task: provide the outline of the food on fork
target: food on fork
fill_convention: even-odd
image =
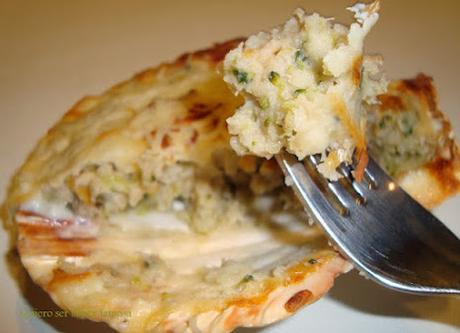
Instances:
[[[287,22],[269,32],[261,32],[250,37],[227,55],[224,61],[224,78],[236,91],[244,96],[245,102],[228,121],[232,148],[240,155],[250,154],[268,158],[284,149],[302,159],[307,155],[322,154],[322,162],[318,168],[323,175],[334,180],[341,176],[335,169],[341,162],[351,164],[353,152],[356,148],[358,163],[357,169],[358,177],[367,163],[365,131],[366,127],[365,105],[377,103],[376,95],[384,92],[386,84],[381,67],[381,58],[376,56],[371,57],[363,54],[364,38],[378,19],[379,1],[368,5],[358,4],[348,9],[354,12],[356,21],[348,27],[316,14],[309,15],[299,8]]]
[[[229,332],[240,326],[263,326],[291,315],[304,306],[317,300],[331,288],[336,277],[350,269],[351,265],[329,245],[326,237],[318,227],[305,223],[308,218],[290,190],[285,186],[282,174],[274,160],[253,156],[240,156],[229,146],[230,136],[225,122],[245,103],[241,96],[235,96],[226,84],[220,71],[225,55],[242,41],[236,40],[182,56],[174,62],[149,69],[99,95],[83,98],[42,138],[12,180],[6,204],[10,218],[9,225],[23,264],[34,281],[44,289],[58,305],[78,317],[105,322],[119,332]],[[391,137],[402,129],[397,126],[377,126],[382,113],[391,111],[389,100],[400,100],[404,107],[418,114],[411,124],[413,136],[426,136],[424,117],[437,117],[442,125],[430,154],[412,161],[394,175],[417,199],[431,206],[459,190],[458,153],[447,122],[438,111],[431,81],[418,79],[392,82],[389,93],[377,96],[381,104],[372,105],[372,97],[364,104],[369,115],[368,135],[371,148],[391,166],[401,158],[392,152]],[[435,199],[429,191],[417,192],[417,184],[427,179],[437,190]],[[422,83],[429,82],[430,93]],[[432,176],[431,169],[443,177]]]

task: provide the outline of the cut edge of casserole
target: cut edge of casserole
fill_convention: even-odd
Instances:
[[[370,153],[383,168],[398,181],[400,185],[418,201],[428,208],[432,208],[439,204],[448,197],[457,193],[460,185],[460,160],[458,149],[453,130],[446,116],[439,110],[437,92],[432,78],[424,74],[418,74],[415,78],[411,79],[393,81],[389,84],[387,93],[379,96],[380,105],[370,107],[368,128],[369,146]]]

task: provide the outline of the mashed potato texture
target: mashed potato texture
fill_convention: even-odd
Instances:
[[[384,92],[386,83],[381,72],[381,59],[377,57],[363,57],[363,40],[378,18],[379,2],[366,5],[358,4],[348,9],[355,13],[355,22],[348,27],[316,14],[307,15],[302,9],[297,9],[292,17],[283,25],[268,32],[261,32],[252,36],[227,55],[224,61],[224,80],[245,97],[245,102],[227,122],[231,136],[231,146],[240,155],[251,154],[268,158],[284,149],[302,159],[307,155],[322,154],[322,163],[318,168],[327,178],[335,179],[339,176],[335,169],[342,162],[351,163],[353,152],[357,149],[358,159],[366,155],[365,127],[366,123],[363,103],[375,103],[377,94]]]

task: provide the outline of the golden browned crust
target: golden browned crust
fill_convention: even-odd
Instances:
[[[412,108],[411,103],[419,103],[421,112],[427,112],[432,121],[441,124],[441,128],[434,157],[423,165],[416,169],[405,172],[397,177],[398,182],[417,200],[426,207],[432,208],[439,204],[448,197],[457,193],[460,189],[460,158],[457,145],[455,141],[452,129],[448,119],[441,111],[438,106],[438,99],[436,89],[434,86],[432,78],[424,74],[419,74],[413,79],[400,80],[391,82],[387,94],[379,96],[380,104],[379,111],[403,112]]]
[[[7,198],[2,208],[2,214],[7,226],[11,227],[14,211],[19,203],[26,201],[40,185],[48,181],[53,175],[37,172],[37,170],[47,169],[47,165],[53,156],[47,158],[42,155],[49,155],[58,139],[60,129],[78,121],[86,116],[109,98],[113,98],[122,93],[131,86],[141,87],[145,85],[151,84],[157,80],[159,75],[165,76],[185,66],[188,61],[200,61],[208,64],[213,68],[220,62],[228,51],[237,46],[242,39],[238,38],[222,43],[218,43],[210,48],[184,54],[177,58],[174,62],[162,64],[154,68],[148,69],[136,74],[133,78],[115,85],[104,93],[100,95],[84,97],[68,110],[58,122],[48,130],[29,155],[24,163],[12,179],[9,185]],[[190,106],[190,114],[187,118],[177,121],[185,124],[216,114],[209,122],[209,130],[216,130],[219,124],[226,126],[222,118],[222,113],[216,112],[217,106],[210,110],[195,110],[193,104],[194,97],[192,93],[183,97],[189,101],[183,101]],[[106,139],[112,134],[116,134],[118,129],[101,132],[98,138],[99,142]],[[163,148],[168,146],[168,138],[164,138]],[[24,178],[28,181],[27,189],[23,189]],[[63,170],[53,170],[53,173],[59,173]],[[191,138],[192,142],[196,140],[196,136]]]
[[[437,181],[442,193],[439,197],[434,200],[431,205],[435,205],[439,203],[446,197],[456,193],[460,190],[460,180],[458,177],[460,170],[460,157],[458,151],[458,147],[453,136],[453,130],[449,121],[445,115],[441,111],[438,107],[438,99],[436,90],[433,84],[433,78],[420,73],[415,79],[402,81],[402,87],[406,87],[401,91],[409,90],[425,101],[433,118],[441,121],[442,125],[442,140],[437,150],[436,155],[425,167]]]

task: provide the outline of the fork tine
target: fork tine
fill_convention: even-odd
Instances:
[[[292,181],[294,186],[292,188],[308,213],[319,222],[321,226],[329,235],[334,235],[345,232],[345,230],[342,218],[337,212],[336,210],[326,198],[305,169],[303,165],[293,156],[284,152],[282,152],[275,156],[279,164],[286,176],[289,176]],[[318,218],[316,218],[322,214],[330,216],[334,223],[325,223],[325,221],[318,220]],[[333,236],[333,241],[337,241]]]
[[[352,181],[342,178],[337,181],[329,181],[329,187],[346,207],[349,209],[355,205],[363,205],[367,202],[362,192],[357,191],[355,186],[353,186]]]
[[[316,169],[319,163],[319,158],[313,155],[307,157],[305,163],[307,168],[307,172],[311,177],[313,172],[320,180],[323,186],[327,187],[329,191],[333,193],[334,198],[331,199],[335,200],[343,208],[339,211],[344,215],[347,215],[348,209],[352,207],[356,204],[361,205],[365,204],[366,201],[363,194],[363,191],[359,185],[355,182],[351,172],[345,165],[341,165],[339,172],[341,172],[344,177],[343,177],[337,181],[326,180]]]
[[[317,169],[319,163],[319,159],[315,156],[309,156],[304,162],[306,173],[308,176],[324,195],[329,203],[333,206],[337,213],[343,216],[348,216],[349,212],[347,206],[349,205],[347,204],[348,198],[342,192],[343,189],[336,189],[330,181],[326,179],[321,175]]]

